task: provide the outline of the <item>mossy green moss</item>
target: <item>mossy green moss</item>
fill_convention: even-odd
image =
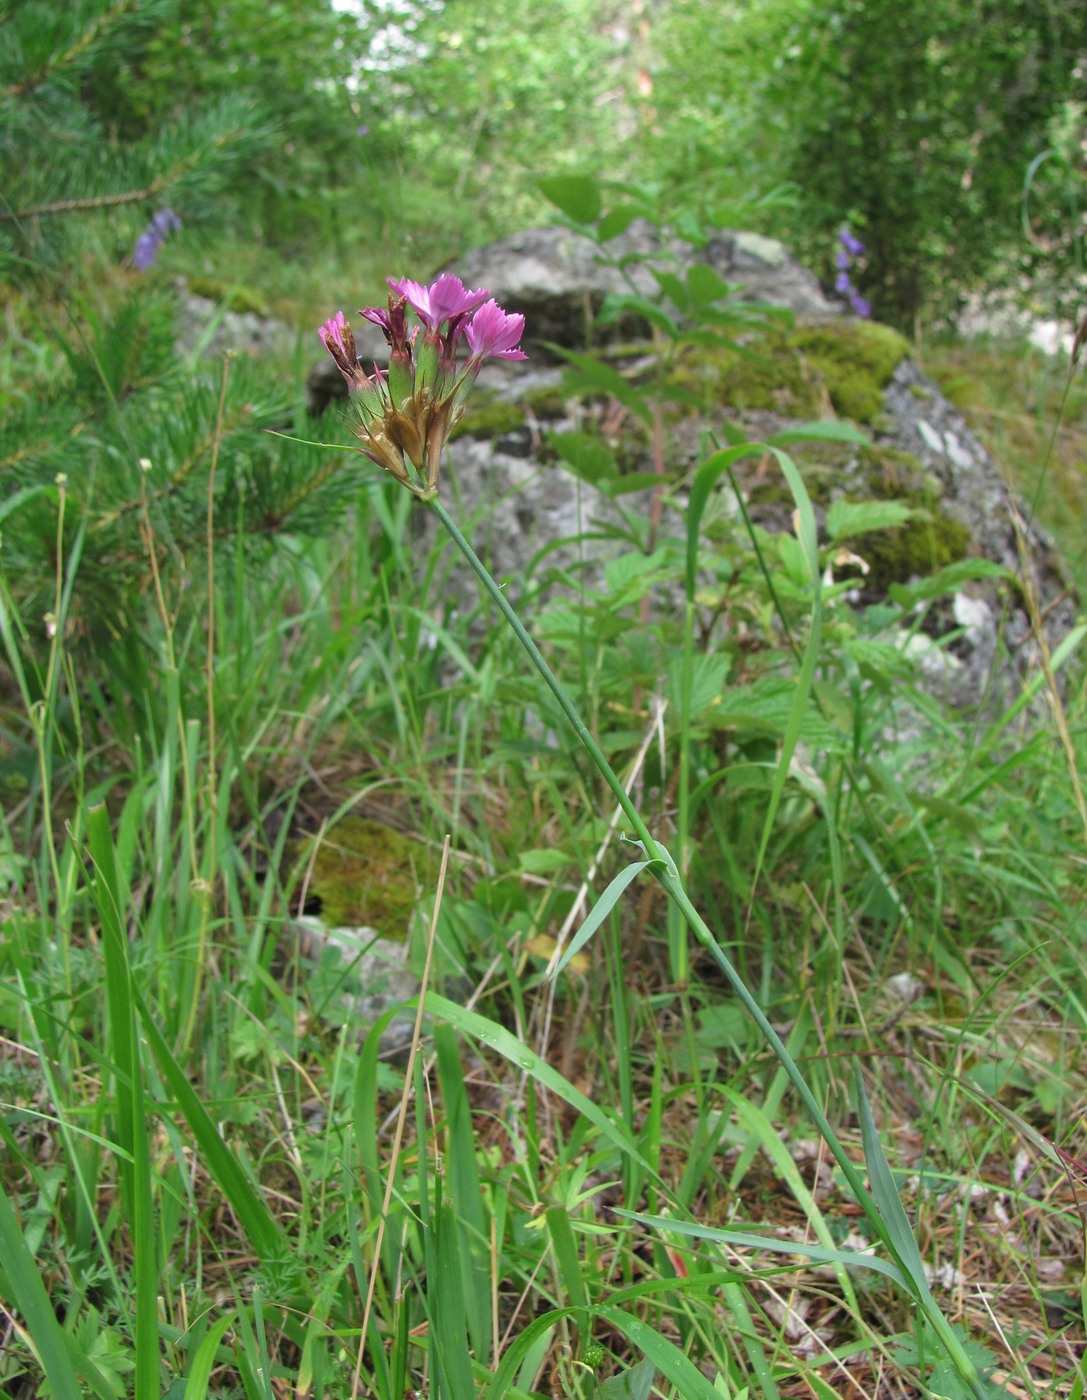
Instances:
[[[321,899],[320,918],[329,927],[371,927],[387,938],[405,938],[415,898],[418,869],[424,850],[417,842],[376,821],[348,815],[323,836],[314,853],[315,838],[304,844],[297,855],[301,868],[310,868],[308,893]]]
[[[272,315],[268,304],[259,294],[248,289],[216,278],[197,276],[188,279],[188,289],[192,294],[215,302],[236,313],[251,313],[263,318],[268,318]]]
[[[870,572],[866,580],[866,590],[883,597],[892,583],[907,583],[911,578],[932,576],[941,569],[966,557],[971,538],[967,527],[923,497],[916,501],[907,496],[898,498],[917,509],[917,514],[899,528],[866,534],[856,547],[869,564]]]
[[[785,334],[772,329],[753,339],[740,350],[706,346],[685,347],[680,351],[670,382],[687,398],[692,398],[706,407],[721,405],[737,411],[772,411],[791,418],[809,419],[820,416],[825,406],[823,393],[817,376],[808,372],[801,356],[791,351]]]
[[[477,439],[493,440],[524,426],[526,421],[524,408],[518,404],[504,401],[480,402],[468,410],[452,434],[452,440],[465,436]]]
[[[889,327],[863,321],[839,321],[817,326],[801,326],[789,334],[788,345],[814,366],[822,380],[836,412],[859,423],[870,423],[882,412],[884,392],[898,365],[909,353],[909,346],[903,337]]]
[[[907,342],[891,328],[866,322],[836,321],[822,325],[798,327],[788,333],[774,327],[748,339],[741,350],[699,347],[682,352],[672,379],[678,389],[709,404],[721,404],[737,411],[773,411],[795,419],[825,417],[828,406],[843,417],[869,424],[882,412],[884,391],[900,361],[910,352]]]

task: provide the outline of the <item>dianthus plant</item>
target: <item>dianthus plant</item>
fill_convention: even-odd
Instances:
[[[408,279],[389,279],[388,309],[367,308],[359,314],[381,328],[389,345],[389,368],[368,374],[359,363],[353,334],[342,311],[324,323],[318,333],[348,384],[352,426],[362,452],[425,501],[436,497],[442,448],[461,416],[480,367],[487,358],[526,359],[519,345],[524,327],[523,315],[506,315],[486,290],[468,290],[457,276],[445,273],[428,288]],[[469,352],[467,360],[458,366],[457,351],[463,337]],[[419,324],[409,327],[407,313],[409,308]]]
[[[389,368],[368,374],[359,364],[353,336],[342,312],[325,322],[318,333],[347,382],[351,408],[350,421],[361,451],[433,509],[520,640],[631,825],[644,858],[618,875],[569,947],[560,967],[587,941],[633,876],[642,870],[657,880],[680,910],[691,931],[715,961],[779,1061],[839,1165],[872,1230],[893,1260],[880,1266],[910,1293],[940,1338],[968,1389],[980,1400],[988,1395],[985,1383],[931,1294],[918,1250],[874,1130],[859,1076],[856,1081],[872,1190],[867,1187],[793,1058],[686,892],[680,872],[666,849],[655,839],[562,685],[558,681],[507,599],[439,499],[438,480],[442,448],[464,412],[467,397],[483,363],[489,358],[523,359],[524,315],[505,313],[484,289],[470,290],[448,272],[427,287],[407,279],[389,279],[388,309],[368,308],[359,314],[382,328],[389,346]],[[457,355],[460,339],[465,341],[468,357],[458,365]],[[409,308],[418,324],[409,328]]]

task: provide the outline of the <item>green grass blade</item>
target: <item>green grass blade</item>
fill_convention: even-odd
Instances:
[[[436,1342],[440,1365],[440,1394],[443,1400],[462,1400],[475,1394],[468,1339],[459,1242],[459,1226],[451,1202],[441,1201],[435,1211],[435,1247],[437,1273],[430,1302],[431,1315],[430,1322],[432,1341]]]
[[[213,1325],[201,1342],[191,1362],[185,1386],[184,1400],[205,1400],[210,1375],[217,1358],[217,1353],[222,1338],[234,1319],[234,1310],[230,1310]]]
[[[476,1357],[489,1358],[493,1347],[487,1217],[484,1209],[470,1109],[455,1032],[451,1026],[441,1024],[435,1028],[435,1042],[447,1133],[445,1157],[447,1182],[460,1233],[461,1284],[469,1332]]]
[[[603,892],[562,955],[551,976],[556,977],[586,944],[635,878],[653,862],[647,860],[633,863],[625,867],[616,875]]]
[[[747,1248],[800,1256],[816,1263],[828,1263],[849,1268],[862,1268],[881,1273],[905,1288],[909,1288],[909,1280],[901,1268],[878,1256],[785,1240],[774,1237],[716,1228],[670,1218],[641,1214],[614,1207],[615,1214],[655,1229],[728,1244],[737,1248]]]
[[[42,1280],[6,1192],[0,1189],[0,1251],[12,1302],[25,1319],[30,1337],[37,1351],[55,1400],[82,1400],[83,1392],[69,1353],[69,1346],[51,1305]]]
[[[88,847],[94,862],[93,897],[101,925],[109,1019],[111,1053],[116,1067],[115,1087],[118,1103],[121,1145],[131,1153],[131,1164],[121,1158],[120,1170],[128,1183],[128,1205],[134,1252],[135,1316],[135,1400],[157,1400],[161,1393],[157,1302],[159,1291],[152,1184],[151,1149],[139,1042],[136,1035],[135,988],[128,959],[128,945],[120,915],[127,902],[116,863],[116,854],[107,811],[100,805],[87,814]]]
[[[590,1333],[588,1308],[590,1300],[581,1270],[578,1248],[567,1210],[560,1204],[549,1208],[546,1216],[551,1244],[560,1277],[570,1303],[574,1310],[574,1316],[583,1348]]]
[[[624,1335],[675,1385],[678,1393],[685,1400],[722,1400],[714,1386],[682,1351],[648,1324],[632,1317],[620,1308],[605,1305],[597,1307],[596,1312]]]
[[[631,1157],[656,1178],[656,1173],[625,1131],[594,1103],[537,1054],[500,1025],[428,990],[426,997],[426,1009],[433,1015],[447,1021],[458,1029],[482,1042],[523,1070],[544,1087],[555,1093],[589,1121],[623,1153]]]
[[[220,1136],[214,1124],[159,1030],[149,1010],[137,992],[136,1005],[157,1064],[203,1154],[206,1167],[228,1199],[251,1243],[265,1261],[282,1256],[288,1251],[286,1237],[239,1161]]]
[[[864,1088],[859,1065],[855,1069],[855,1086],[865,1159],[872,1193],[900,1262],[909,1279],[910,1289],[943,1345],[960,1376],[979,1400],[988,1400],[989,1389],[933,1297],[928,1284],[919,1248],[881,1144]]]

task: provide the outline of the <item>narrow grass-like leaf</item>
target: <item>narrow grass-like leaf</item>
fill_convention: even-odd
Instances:
[[[440,1394],[443,1400],[462,1400],[475,1394],[468,1340],[459,1243],[459,1228],[451,1202],[438,1202],[434,1215],[436,1272],[429,1301],[431,1342],[436,1343],[440,1364]]]
[[[234,1310],[230,1310],[222,1317],[215,1322],[202,1340],[191,1362],[185,1386],[184,1400],[205,1400],[211,1372],[215,1364],[220,1343],[225,1333],[235,1318]]]
[[[657,1179],[656,1174],[624,1129],[537,1054],[502,1026],[428,990],[425,1003],[428,1013],[447,1021],[460,1030],[479,1040],[527,1073],[544,1087],[555,1093],[588,1120],[623,1153],[630,1156]]]
[[[830,420],[822,420],[803,423],[769,436],[766,440],[767,446],[785,447],[811,441],[824,441],[841,442],[863,446],[869,446],[872,442],[870,436],[849,422]]]
[[[570,1309],[555,1309],[547,1312],[536,1318],[523,1329],[507,1349],[484,1394],[483,1400],[501,1400],[511,1389],[515,1377],[526,1358],[541,1338],[545,1337],[562,1319],[570,1315]]]
[[[693,603],[696,589],[701,520],[713,490],[721,476],[743,458],[766,451],[761,445],[746,442],[714,453],[699,467],[690,488],[687,510],[686,593],[688,601]]]
[[[979,1400],[988,1400],[989,1390],[958,1336],[940,1309],[929,1288],[919,1248],[881,1144],[864,1088],[859,1064],[854,1077],[864,1153],[872,1193],[902,1267],[909,1277],[910,1290],[915,1296],[922,1311],[943,1345],[958,1374]]]
[[[558,1272],[573,1310],[583,1347],[589,1336],[588,1306],[589,1297],[582,1274],[577,1244],[567,1211],[562,1205],[555,1205],[548,1209],[546,1218],[552,1249],[558,1268]]]
[[[864,1155],[871,1191],[903,1268],[916,1287],[927,1288],[922,1259],[913,1229],[909,1221],[879,1138],[858,1065],[855,1069],[854,1079]]]
[[[640,872],[646,869],[652,862],[647,860],[633,863],[623,868],[607,886],[567,947],[551,975],[556,978],[585,945],[617,903],[622,894]]]
[[[600,1400],[648,1400],[656,1373],[656,1366],[650,1358],[646,1357],[636,1365],[606,1379],[600,1384],[599,1391]]]
[[[135,1318],[135,1400],[158,1400],[160,1392],[157,1302],[159,1291],[151,1162],[152,1149],[148,1127],[140,1050],[136,1033],[135,988],[128,960],[127,942],[121,920],[126,901],[116,862],[116,853],[106,809],[100,806],[92,809],[87,816],[88,846],[95,864],[92,894],[101,925],[112,1058],[117,1068],[115,1079],[121,1143],[132,1155],[131,1165],[122,1160],[120,1170],[128,1180],[128,1205],[134,1252]]]
[[[687,1355],[647,1323],[632,1317],[620,1308],[608,1305],[597,1306],[596,1312],[620,1332],[674,1384],[683,1400],[721,1400],[720,1394]]]
[[[790,1151],[771,1121],[760,1107],[727,1086],[723,1086],[723,1092],[734,1107],[741,1124],[756,1138],[803,1211],[821,1245],[832,1253],[837,1253],[832,1234],[811,1190],[805,1184]],[[859,1312],[857,1300],[847,1276],[843,1274],[838,1277],[848,1305],[855,1314]]]
[[[10,1301],[24,1319],[50,1385],[55,1400],[82,1400],[82,1389],[70,1355],[70,1348],[50,1302],[39,1272],[5,1190],[0,1189],[0,1251],[11,1296]]]
[[[812,598],[809,634],[799,673],[795,681],[794,696],[768,803],[752,881],[753,888],[757,885],[776,819],[778,807],[789,775],[790,764],[797,745],[808,706],[820,653],[823,611],[817,539],[817,529],[813,506],[800,473],[790,457],[779,449],[771,448],[794,498],[797,510],[797,536],[808,567]]]
[[[464,1083],[463,1068],[454,1030],[450,1025],[435,1026],[435,1043],[447,1130],[446,1175],[460,1236],[461,1283],[468,1326],[475,1354],[481,1358],[490,1356],[493,1347],[490,1272],[486,1266],[487,1224],[479,1175],[469,1101]]]
[[[665,1217],[646,1215],[614,1207],[614,1214],[652,1228],[692,1237],[725,1243],[736,1248],[745,1248],[800,1256],[813,1262],[841,1265],[847,1268],[862,1268],[881,1273],[907,1289],[910,1283],[903,1271],[896,1265],[876,1256],[753,1234],[710,1227]]]
[[[207,1112],[159,1030],[151,1013],[137,992],[136,1006],[157,1064],[202,1152],[205,1167],[224,1193],[253,1246],[265,1261],[284,1256],[287,1252],[286,1237],[239,1161],[221,1137]]]

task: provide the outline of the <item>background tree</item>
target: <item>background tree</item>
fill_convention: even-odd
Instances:
[[[117,77],[147,43],[165,8],[158,0],[117,0],[111,5],[100,3],[64,8],[45,4],[17,4],[3,13],[0,49],[0,166],[4,170],[0,201],[0,258],[9,268],[58,268],[58,258],[72,255],[73,245],[85,246],[105,229],[124,227],[127,242],[134,226],[157,208],[176,207],[185,219],[207,217],[235,172],[271,143],[273,128],[248,92],[227,93],[202,107],[189,106],[170,123],[127,133],[101,94],[121,91]],[[117,222],[103,217],[130,210],[130,217]]]
[[[962,287],[1013,263],[1022,249],[1022,196],[1030,162],[1054,143],[1054,124],[1085,93],[1083,52],[1087,38],[1082,0],[976,0],[811,0],[718,7],[669,6],[660,16],[654,77],[658,124],[651,160],[667,185],[730,217],[785,238],[832,281],[832,250],[840,227],[848,221],[865,241],[868,255],[854,276],[876,316],[912,330],[915,316],[927,304],[950,305]],[[1039,179],[1048,185],[1058,168],[1054,161]],[[1054,218],[1068,228],[1066,203]],[[1067,158],[1068,141],[1056,143]]]

